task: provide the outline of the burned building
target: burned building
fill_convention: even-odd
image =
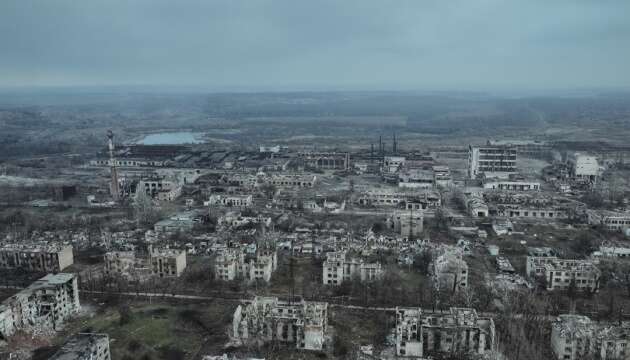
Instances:
[[[42,329],[59,330],[68,319],[78,313],[80,309],[79,294],[76,274],[59,273],[57,274],[50,274],[36,281],[25,289],[7,299],[0,304],[0,339],[6,339],[18,331],[32,332],[36,329]]]
[[[260,345],[274,341],[283,343],[292,344],[298,349],[320,351],[325,349],[328,342],[328,303],[307,301],[292,301],[282,300],[276,297],[265,297],[257,296],[249,303],[239,305],[235,311],[233,317],[232,328],[230,332],[231,338],[239,345],[255,344]]]
[[[111,356],[109,346],[109,336],[106,334],[84,333],[80,333],[71,337],[49,360],[110,360]]]
[[[495,350],[495,327],[492,318],[479,316],[475,310],[470,308],[451,308],[450,312],[437,314],[425,313],[419,308],[408,308],[396,307],[396,327],[395,332],[396,356],[403,358],[419,359],[429,355],[442,353],[455,354],[467,354],[482,355]]]
[[[10,244],[0,247],[0,269],[19,269],[36,272],[59,272],[73,264],[73,249],[71,245],[45,244],[40,245],[36,244]]]

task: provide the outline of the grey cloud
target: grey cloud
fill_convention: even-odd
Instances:
[[[286,88],[335,87],[454,89],[535,87],[540,88],[630,86],[630,21],[630,1],[567,0],[549,1],[455,0],[449,1],[303,0],[219,0],[198,1],[134,0],[86,1],[64,0],[3,0],[0,4],[0,86],[148,84],[163,85],[197,85],[210,89],[228,87]]]

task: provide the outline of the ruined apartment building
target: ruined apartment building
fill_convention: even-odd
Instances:
[[[594,263],[588,260],[579,260],[558,259],[545,263],[545,277],[547,290],[567,290],[573,282],[577,290],[594,292],[598,290],[601,274],[601,272]]]
[[[367,263],[360,259],[350,258],[345,250],[337,252],[331,252],[326,254],[326,259],[323,263],[323,284],[328,285],[339,285],[343,282],[355,278],[361,281],[372,281],[380,278],[383,273],[383,269],[381,263]]]
[[[161,277],[180,277],[187,265],[186,258],[186,251],[182,250],[166,249],[151,249],[150,254],[150,262],[152,274]]]
[[[49,360],[110,360],[111,358],[109,346],[109,338],[107,334],[84,333],[80,333],[71,337]]]
[[[240,278],[250,282],[260,281],[269,282],[273,273],[277,270],[277,251],[270,249],[258,249],[254,257],[247,257],[241,249],[233,249],[224,252],[215,259],[215,274],[217,278],[226,281],[233,281]]]
[[[168,277],[180,277],[187,265],[186,251],[182,250],[168,249],[149,249],[149,255],[144,257],[138,256],[134,251],[119,251],[109,252],[104,255],[104,268],[105,274],[112,276],[119,276],[127,278],[140,278],[151,275],[163,278]]]
[[[441,254],[435,257],[432,266],[432,274],[435,287],[442,290],[454,293],[454,292],[466,289],[468,284],[468,265],[463,258],[462,250],[454,248],[455,249],[448,249]]]
[[[25,289],[7,299],[0,304],[0,339],[6,339],[18,331],[32,332],[38,329],[44,329],[59,330],[68,319],[80,311],[79,295],[76,274],[60,273],[57,274],[50,274],[36,281]]]
[[[71,245],[42,245],[28,244],[24,245],[18,244],[11,244],[0,247],[0,269],[20,269],[28,271],[45,272],[59,272],[73,264],[73,249]]]
[[[120,276],[126,278],[131,278],[137,276],[140,269],[142,268],[146,269],[135,255],[134,251],[114,251],[108,252],[104,255],[104,271],[107,276]]]
[[[594,322],[589,318],[585,316],[572,314],[559,315],[552,325],[551,340],[551,346],[556,359],[561,360],[572,360],[589,359],[612,360],[630,359],[630,324],[625,322],[617,324]]]
[[[470,179],[475,179],[479,177],[492,178],[507,178],[512,174],[516,174],[517,170],[516,166],[517,150],[510,146],[494,146],[489,145],[485,146],[469,146],[468,165],[468,175]]]
[[[421,236],[423,231],[423,214],[421,210],[415,211],[411,210],[409,211],[397,211],[389,217],[387,223],[388,227],[402,236],[405,240],[415,239]]]
[[[418,359],[429,355],[442,353],[453,354],[468,354],[481,355],[495,350],[495,327],[492,318],[479,316],[473,308],[451,308],[449,313],[431,314],[424,314],[420,308],[408,308],[396,307],[396,327],[395,331],[396,339],[396,357]]]
[[[263,297],[257,296],[251,303],[239,305],[234,313],[231,334],[232,339],[243,345],[260,345],[276,341],[281,343],[294,344],[297,349],[304,350],[313,350],[320,351],[325,349],[328,341],[328,303],[305,301],[287,301],[274,297]]]

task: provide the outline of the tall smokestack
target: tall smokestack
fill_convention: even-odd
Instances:
[[[383,156],[383,148],[382,135],[379,135],[379,155]]]
[[[373,162],[374,154],[374,145],[375,144],[371,143],[371,151],[370,162]]]
[[[396,136],[394,132],[393,135],[393,147],[392,145],[393,153],[396,154],[397,152],[397,145]]]
[[[114,155],[114,135],[112,131],[108,130],[107,134],[108,140],[108,144],[110,163],[111,180],[110,187],[110,194],[114,200],[119,200],[120,192],[117,173],[116,162]]]

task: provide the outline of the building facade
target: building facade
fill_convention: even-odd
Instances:
[[[109,338],[107,334],[84,333],[80,333],[71,337],[49,360],[111,360],[111,355],[109,345]]]
[[[593,358],[603,360],[625,360],[630,359],[630,324],[626,323],[616,324],[594,322],[589,318],[585,316],[572,314],[559,315],[552,325],[551,340],[551,346],[556,359],[561,360],[576,360]]]
[[[382,265],[379,263],[367,263],[362,260],[350,258],[345,251],[327,253],[326,259],[323,263],[323,284],[328,285],[339,285],[343,282],[356,278],[362,281],[372,281],[381,277],[383,273]]]
[[[475,310],[470,308],[451,308],[449,313],[431,314],[424,314],[420,308],[408,308],[396,307],[396,356],[402,358],[420,359],[427,356],[440,354],[481,355],[491,352],[495,349],[495,327],[492,318],[479,316]]]
[[[254,344],[259,345],[275,341],[294,345],[297,349],[318,351],[325,350],[328,342],[328,303],[305,301],[287,301],[274,297],[265,297],[257,296],[251,303],[239,305],[234,313],[230,334],[232,339],[238,343],[244,345]]]
[[[468,165],[468,175],[470,179],[475,179],[481,176],[488,178],[507,178],[512,174],[516,174],[517,170],[516,166],[517,150],[510,146],[473,146],[469,146]]]
[[[27,271],[48,272],[59,272],[73,264],[73,249],[71,245],[30,245],[13,244],[0,247],[0,269],[22,269]]]
[[[57,274],[50,274],[36,281],[25,289],[7,299],[0,304],[0,339],[6,339],[18,331],[32,332],[38,329],[49,329],[54,331],[59,330],[68,319],[78,313],[80,309],[79,294],[76,274],[59,273]]]

